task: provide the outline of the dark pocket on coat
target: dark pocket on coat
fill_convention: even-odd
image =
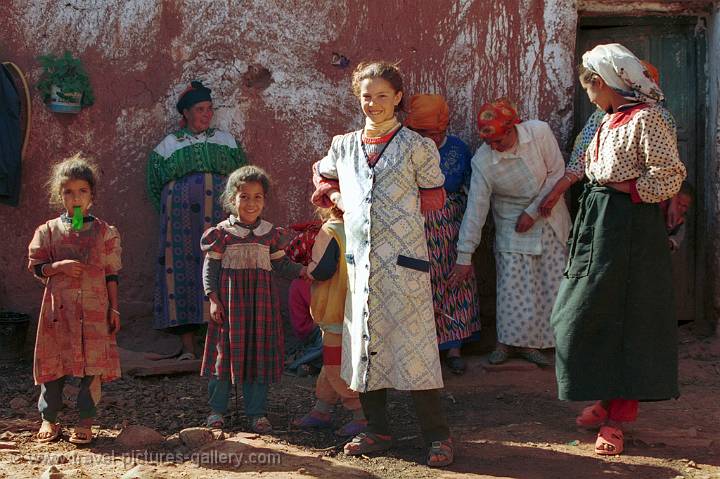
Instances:
[[[580,278],[588,275],[591,267],[593,254],[593,248],[594,226],[588,226],[581,229],[575,241],[571,241],[570,250],[570,254],[564,275],[568,278]]]
[[[397,265],[400,266],[418,271],[429,273],[430,269],[430,265],[429,261],[424,260],[405,256],[403,255],[398,255]]]

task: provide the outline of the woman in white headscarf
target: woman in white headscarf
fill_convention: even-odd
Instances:
[[[585,53],[579,70],[581,83],[591,101],[607,113],[581,161],[566,170],[564,180],[572,184],[586,176],[589,180],[582,194],[570,244],[569,259],[551,319],[556,339],[556,370],[560,400],[597,400],[576,419],[577,425],[600,428],[595,447],[596,454],[619,455],[623,449],[622,423],[636,420],[639,400],[666,400],[677,396],[677,344],[669,254],[663,218],[658,203],[676,194],[687,172],[679,158],[675,129],[660,103],[664,96],[646,68],[628,49],[618,44],[600,45]]]

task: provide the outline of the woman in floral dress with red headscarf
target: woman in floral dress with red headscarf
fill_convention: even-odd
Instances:
[[[490,363],[497,364],[505,362],[514,349],[524,359],[542,366],[548,365],[550,361],[538,350],[554,347],[553,332],[549,320],[566,260],[566,244],[570,227],[570,218],[566,205],[560,201],[546,218],[539,215],[538,206],[547,193],[564,173],[564,161],[555,138],[547,123],[536,120],[520,121],[514,106],[506,98],[482,105],[478,119],[479,134],[486,143],[479,148],[472,159],[472,176],[468,204],[459,233],[457,263],[450,279],[456,284],[471,272],[471,255],[480,243],[483,226],[492,203],[495,232],[494,248],[497,268],[497,296],[496,319],[498,339],[496,349],[490,356]]]

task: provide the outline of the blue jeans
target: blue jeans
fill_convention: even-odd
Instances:
[[[43,419],[53,423],[56,422],[58,413],[63,405],[62,395],[65,382],[67,376],[63,376],[59,378],[40,385],[41,391],[38,401],[38,408]],[[81,378],[79,392],[77,398],[77,407],[79,411],[79,415],[81,419],[88,419],[96,416],[96,405],[100,401],[101,389],[100,384],[101,380],[100,376],[86,376]]]
[[[268,388],[268,384],[245,382],[242,385],[245,414],[250,417],[261,417],[266,415],[266,408]],[[231,387],[231,383],[229,379],[219,379],[216,377],[211,377],[208,386],[209,404],[213,412],[223,415],[227,413]]]
[[[319,327],[316,327],[303,344],[298,347],[296,352],[299,356],[290,364],[286,368],[291,371],[296,371],[299,366],[303,364],[311,364],[317,366],[318,368],[322,367],[322,352],[323,348],[322,343],[322,333]]]

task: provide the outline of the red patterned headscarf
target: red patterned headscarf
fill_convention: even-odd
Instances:
[[[516,108],[507,98],[501,98],[481,106],[478,115],[478,128],[480,137],[485,140],[492,140],[500,138],[506,134],[514,125],[520,123]]]

